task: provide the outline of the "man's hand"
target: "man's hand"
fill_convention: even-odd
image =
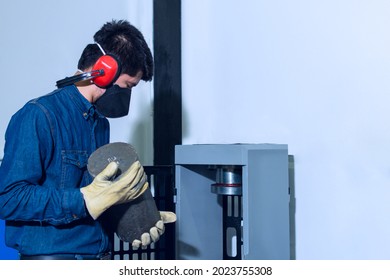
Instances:
[[[155,225],[155,226],[150,229],[149,232],[143,233],[141,236],[141,240],[137,240],[137,239],[132,242],[132,245],[133,249],[138,249],[141,245],[143,246],[147,246],[151,244],[153,242],[157,242],[162,234],[164,233],[165,229],[165,224],[168,223],[172,223],[176,221],[176,214],[172,212],[170,212],[160,211],[161,220],[158,221]]]
[[[96,176],[93,182],[89,185],[80,189],[81,193],[82,193],[88,210],[90,214],[95,220],[105,211],[109,208],[114,205],[132,201],[138,197],[149,187],[146,179],[146,175],[142,166],[138,160],[131,165],[129,169],[114,180],[112,180],[116,175],[118,168],[118,164],[115,162],[110,162],[104,170]]]

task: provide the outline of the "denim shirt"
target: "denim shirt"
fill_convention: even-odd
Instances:
[[[91,183],[92,179],[87,170],[87,161],[92,152],[109,141],[109,125],[108,120],[98,113],[93,105],[88,102],[81,94],[74,85],[56,90],[49,94],[30,101],[12,117],[7,129],[5,136],[4,158],[0,168],[0,218],[6,220],[6,245],[16,249],[19,253],[29,255],[66,253],[83,254],[99,254],[109,250],[109,239],[102,227],[100,222],[92,219],[86,209],[82,195],[79,189]]]

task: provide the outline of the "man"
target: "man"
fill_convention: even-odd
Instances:
[[[78,64],[78,75],[57,82],[58,89],[49,94],[30,101],[13,116],[6,131],[3,163],[0,168],[0,218],[6,220],[6,245],[19,251],[20,259],[105,259],[110,258],[109,236],[98,218],[111,206],[132,201],[141,195],[148,188],[143,168],[138,161],[114,181],[110,180],[116,175],[119,166],[113,161],[99,174],[93,179],[89,174],[86,167],[89,156],[98,148],[109,142],[109,123],[106,117],[121,117],[128,114],[131,90],[141,81],[151,81],[153,73],[153,59],[149,48],[139,30],[126,21],[113,21],[105,24],[94,36],[95,43],[89,45],[84,49]],[[157,241],[164,230],[164,222],[173,221],[176,216],[172,213],[161,212],[161,220],[147,233],[143,234],[142,240],[134,240],[133,246],[149,245],[152,241]],[[101,62],[101,57],[113,59]]]

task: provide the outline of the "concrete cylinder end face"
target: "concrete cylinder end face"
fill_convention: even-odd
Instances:
[[[103,215],[104,223],[108,230],[115,232],[122,241],[131,242],[136,239],[141,240],[141,235],[151,229],[161,218],[153,197],[149,187],[143,194],[133,201],[119,205],[115,205],[108,209]],[[111,161],[115,161],[119,164],[119,168],[117,176],[126,171],[133,163],[139,159],[134,147],[127,143],[117,142],[104,145],[98,149],[89,157],[87,167],[90,174],[94,177],[102,171]]]

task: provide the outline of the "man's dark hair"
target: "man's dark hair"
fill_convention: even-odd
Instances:
[[[143,74],[141,79],[145,81],[150,81],[153,76],[153,58],[150,50],[141,32],[127,21],[123,20],[114,20],[103,25],[101,29],[95,33],[94,38],[95,42],[99,44],[107,54],[110,54],[120,60],[122,67],[122,73],[125,73],[131,76],[135,76],[141,70]],[[84,50],[78,63],[78,67],[81,71],[93,66],[99,57],[102,56],[102,52],[97,44],[89,44]]]

